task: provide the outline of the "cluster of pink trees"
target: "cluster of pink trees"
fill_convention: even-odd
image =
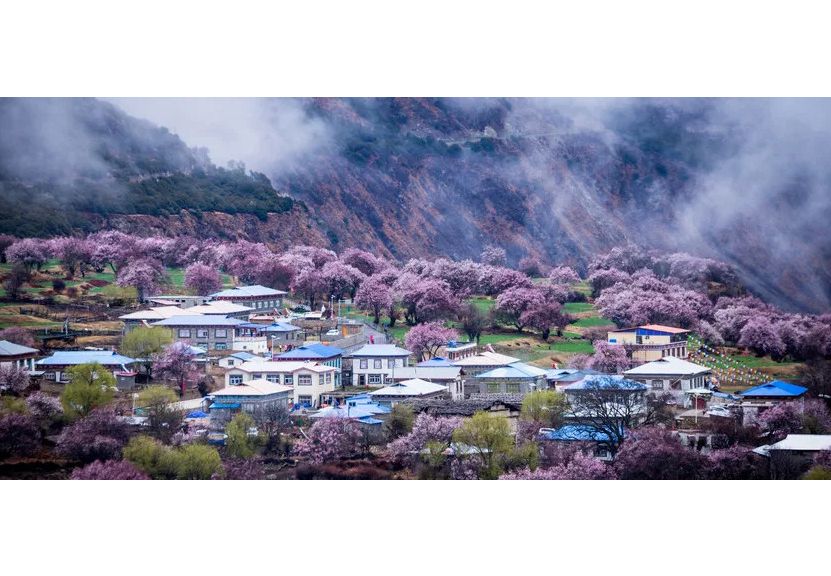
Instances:
[[[426,449],[430,443],[435,443],[445,447],[449,446],[454,431],[462,425],[462,419],[458,417],[444,417],[432,416],[421,412],[416,418],[410,433],[395,440],[386,446],[386,455],[394,461],[401,463],[413,463],[419,459],[421,451]]]
[[[361,445],[363,434],[360,428],[361,424],[353,420],[345,418],[325,418],[317,421],[311,426],[306,438],[299,441],[294,445],[294,451],[297,456],[314,464],[323,464],[356,457],[362,453]]]
[[[405,343],[406,347],[420,360],[425,360],[431,358],[436,355],[439,349],[450,341],[459,337],[455,330],[444,327],[441,323],[435,322],[430,322],[418,325],[411,329],[406,336]]]

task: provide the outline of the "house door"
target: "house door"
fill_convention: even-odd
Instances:
[[[366,375],[364,374],[360,374],[358,384],[361,386],[365,386],[366,384]]]

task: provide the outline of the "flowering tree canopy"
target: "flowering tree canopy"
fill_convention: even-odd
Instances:
[[[624,346],[610,344],[604,340],[598,340],[593,343],[595,350],[594,354],[586,365],[587,368],[601,372],[613,374],[617,374],[626,370],[630,367],[631,363],[628,357]]]
[[[116,281],[119,286],[129,286],[135,288],[140,301],[144,300],[146,295],[157,290],[160,285],[164,282],[165,274],[164,268],[160,261],[143,257],[142,259],[134,260],[128,262],[119,270]]]
[[[76,468],[71,475],[71,480],[147,480],[150,478],[128,461],[122,460],[111,460],[103,461],[97,460],[81,468]]]
[[[568,266],[559,266],[552,269],[549,274],[548,277],[553,283],[567,286],[579,282],[580,278],[576,271],[572,268]]]
[[[538,468],[532,472],[529,467],[522,470],[501,475],[499,480],[609,480],[618,478],[614,467],[592,456],[578,452],[568,462],[547,468]]]
[[[48,260],[49,256],[48,244],[43,240],[27,238],[17,241],[7,248],[5,252],[6,260],[11,263],[20,263],[28,269],[39,268]]]
[[[0,392],[3,392],[16,395],[22,394],[29,386],[30,382],[29,374],[27,369],[10,364],[0,364]]]
[[[430,322],[415,326],[407,334],[405,340],[406,347],[421,360],[426,360],[436,355],[439,348],[445,345],[451,340],[455,340],[458,336],[455,330],[444,327],[441,323],[435,322]]]
[[[174,343],[168,347],[154,358],[152,369],[154,374],[157,378],[171,380],[175,381],[180,390],[180,394],[184,395],[187,385],[195,381],[198,376],[199,372],[194,362],[194,357],[188,346],[178,343]]]
[[[363,309],[371,311],[374,317],[375,324],[379,324],[382,312],[388,309],[393,303],[393,296],[392,291],[383,278],[377,275],[373,275],[366,279],[357,290],[354,301],[355,305]]]
[[[129,438],[127,425],[115,415],[113,410],[106,408],[98,408],[85,417],[65,428],[58,439],[56,451],[63,457],[84,462],[91,462],[95,460],[107,460],[120,458],[123,449]]]
[[[505,320],[514,324],[518,330],[522,330],[529,317],[523,318],[523,313],[532,308],[538,308],[546,304],[546,299],[542,291],[535,287],[516,286],[507,289],[497,297],[495,309]]]
[[[570,317],[562,312],[562,307],[557,301],[548,301],[547,302],[535,303],[528,307],[520,314],[519,321],[521,325],[528,326],[541,332],[542,339],[547,341],[552,327],[556,327],[560,332],[570,321]]]
[[[741,330],[738,345],[753,351],[759,356],[770,355],[776,358],[783,356],[786,350],[784,342],[775,328],[769,319],[763,316],[754,316],[748,320]]]
[[[361,454],[361,444],[363,435],[358,422],[347,418],[325,418],[317,421],[313,424],[308,433],[308,437],[297,442],[294,447],[297,456],[314,464],[322,464],[355,457]]]
[[[211,294],[220,290],[222,286],[221,278],[218,271],[213,267],[198,262],[192,264],[186,268],[184,281],[187,288],[199,295],[205,296]]]
[[[35,419],[28,415],[14,413],[0,414],[0,461],[10,456],[26,456],[35,452],[40,444],[41,432]]]
[[[505,266],[507,262],[506,251],[502,248],[494,246],[487,246],[482,252],[480,256],[480,261],[485,264],[493,266]]]
[[[416,418],[410,433],[395,440],[387,445],[386,454],[392,459],[399,462],[411,461],[432,442],[442,443],[445,447],[450,445],[453,433],[462,423],[462,419],[458,417],[438,417],[429,415],[421,412]]]
[[[683,445],[676,435],[666,429],[645,427],[632,431],[630,437],[626,439],[616,457],[615,467],[621,479],[663,479],[668,480],[699,479],[704,476],[706,468],[706,459],[698,452]]]

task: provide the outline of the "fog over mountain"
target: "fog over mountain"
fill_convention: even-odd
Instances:
[[[721,258],[735,265],[748,285],[763,296],[789,308],[815,311],[831,309],[831,236],[825,231],[831,215],[831,101],[806,99],[403,99],[111,99],[114,106],[151,123],[140,123],[122,114],[114,124],[133,132],[167,127],[179,146],[126,146],[123,157],[154,158],[172,170],[189,170],[208,161],[195,147],[204,147],[215,164],[238,161],[268,177],[275,190],[303,202],[322,241],[336,247],[359,246],[402,259],[414,256],[476,257],[486,244],[503,245],[513,262],[530,253],[549,261],[585,265],[593,254],[625,242]],[[0,135],[0,168],[16,177],[81,171],[111,174],[109,156],[101,163],[100,141],[119,139],[112,130],[92,132],[78,123],[78,111],[66,114],[53,105],[33,126]],[[275,240],[272,229],[253,223],[243,233],[260,240]],[[44,141],[37,156],[25,153],[16,141]],[[82,114],[112,106],[100,102]]]

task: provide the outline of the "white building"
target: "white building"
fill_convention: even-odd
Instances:
[[[418,379],[441,385],[446,386],[453,400],[461,400],[464,396],[464,373],[461,367],[449,365],[445,366],[421,365],[405,367],[396,369],[395,374],[390,376],[388,381],[394,381],[399,382],[414,379]]]
[[[394,378],[395,369],[408,366],[411,352],[390,344],[368,344],[352,354],[353,386],[382,386]]]
[[[449,392],[447,386],[430,382],[417,378],[398,382],[374,391],[368,393],[372,399],[380,404],[388,404],[391,406],[397,403],[408,399],[419,398],[427,398],[448,396]]]
[[[625,377],[648,385],[651,392],[669,392],[679,396],[689,390],[705,387],[711,372],[709,368],[672,356],[667,356],[660,359],[642,365],[624,372]]]
[[[335,374],[338,370],[333,367],[310,362],[302,362],[255,360],[240,364],[227,370],[225,376],[225,386],[232,386],[244,384],[250,381],[264,379],[270,382],[286,386],[290,386],[294,389],[293,400],[294,404],[307,404],[316,407],[328,400],[328,396],[335,390]]]

